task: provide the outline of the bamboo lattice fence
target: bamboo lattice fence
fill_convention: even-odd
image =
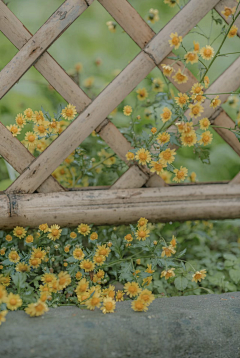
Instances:
[[[6,160],[20,175],[5,192],[0,192],[0,228],[10,228],[17,225],[34,227],[44,222],[71,226],[83,222],[98,224],[114,224],[134,222],[142,215],[153,221],[234,218],[240,217],[240,173],[230,182],[175,185],[168,185],[158,176],[152,173],[145,167],[135,164],[129,166],[125,156],[131,147],[130,143],[107,117],[142,80],[157,66],[161,71],[161,63],[173,65],[176,70],[185,66],[168,58],[172,54],[169,50],[168,38],[173,31],[184,37],[213,7],[222,17],[221,10],[226,6],[232,7],[236,5],[236,0],[191,0],[157,35],[126,0],[97,0],[104,7],[141,49],[139,53],[125,69],[92,101],[51,56],[47,50],[76,19],[92,4],[94,0],[66,0],[33,36],[16,16],[0,0],[0,31],[20,50],[0,73],[0,99],[6,94],[31,66],[34,66],[66,101],[76,106],[79,115],[69,126],[37,159],[0,123],[0,153]],[[50,174],[91,134],[94,129],[100,136],[130,168],[109,188],[88,188],[84,190],[68,191],[59,184]],[[224,92],[234,91],[240,87],[240,57],[209,87],[206,93],[219,93],[224,84]],[[209,106],[209,99],[203,103],[205,116],[209,118],[212,124],[232,128],[235,124],[223,109],[214,109]],[[226,129],[214,128],[223,139],[240,155],[240,144],[234,134]],[[186,70],[189,78],[188,82],[183,84],[173,83],[181,93],[188,91],[197,80],[190,71]],[[224,102],[229,95],[221,94],[220,99]],[[240,30],[240,19],[237,25]]]

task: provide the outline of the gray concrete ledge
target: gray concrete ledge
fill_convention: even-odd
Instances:
[[[164,298],[156,299],[146,313],[132,312],[129,301],[116,304],[117,308],[114,314],[103,315],[99,310],[93,312],[72,307],[64,307],[52,309],[41,318],[30,318],[22,311],[8,313],[6,322],[0,326],[0,358],[117,358],[121,357],[146,358],[216,358],[240,358],[240,292],[218,295],[210,295]]]

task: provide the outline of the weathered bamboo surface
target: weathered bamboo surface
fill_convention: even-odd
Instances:
[[[115,190],[112,189],[106,190],[81,191],[60,193],[44,194],[20,194],[0,195],[0,228],[4,229],[11,228],[17,225],[35,227],[42,223],[55,224],[62,226],[76,226],[82,222],[90,224],[103,225],[107,224],[112,225],[134,223],[142,216],[146,217],[151,222],[179,221],[184,220],[240,218],[240,185],[215,184],[213,185],[200,185],[184,187],[179,186],[162,188],[150,188]]]
[[[1,85],[0,90],[0,98],[2,98],[33,64],[50,46],[78,17],[82,13],[88,8],[88,6],[85,0],[66,0],[41,28],[30,39],[13,58],[3,69],[0,73],[0,81]]]
[[[24,146],[17,138],[13,136],[9,130],[0,122],[0,154],[18,173],[22,173],[32,162],[35,158]],[[63,187],[58,183],[56,179],[51,176],[36,190],[41,193],[58,192],[65,191]]]
[[[54,141],[29,167],[15,182],[9,189],[8,192],[13,192],[30,193],[35,191],[41,184],[68,155],[106,118],[109,113],[117,107],[121,102],[152,69],[162,61],[169,51],[169,44],[161,38],[160,33],[171,33],[178,22],[179,26],[178,33],[184,36],[195,26],[218,1],[214,0],[210,0],[204,5],[197,0],[192,0],[184,8],[181,12],[172,19],[157,36],[153,38],[147,46],[115,79],[89,106],[84,112],[80,114],[76,120]],[[67,137],[71,137],[71,144],[67,141]],[[159,45],[155,42],[158,37]],[[155,58],[152,53],[156,53]],[[194,15],[193,12],[193,5],[194,7]]]
[[[133,165],[110,187],[113,189],[125,189],[136,188],[140,188],[148,181],[149,177],[149,176],[144,173],[137,165]]]

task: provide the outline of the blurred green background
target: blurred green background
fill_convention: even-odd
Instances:
[[[138,47],[122,29],[117,25],[116,33],[111,33],[105,22],[113,20],[104,8],[96,0],[66,31],[49,49],[49,52],[66,71],[71,73],[76,63],[81,62],[83,67],[80,79],[81,87],[87,77],[95,76],[94,93],[87,93],[93,97],[100,93],[104,87],[114,79],[118,70],[122,70],[140,51]],[[39,110],[42,105],[46,111],[53,113],[59,103],[66,103],[62,97],[49,87],[47,81],[32,67],[4,97],[0,102],[0,121],[5,125],[13,124],[17,114],[30,107],[34,110]],[[231,180],[240,170],[240,160],[237,154],[214,132],[214,139],[211,146],[211,165],[202,164],[200,160],[194,155],[192,149],[183,148],[178,151],[176,166],[185,165],[190,171],[196,171],[198,181],[212,181]],[[64,1],[58,0],[9,0],[8,5],[9,9],[17,16],[33,35],[39,28]],[[130,2],[146,21],[149,8],[158,9],[160,20],[155,24],[150,26],[157,32],[177,13],[178,9],[169,7],[160,0],[131,0]],[[0,70],[9,62],[18,51],[0,31]],[[215,64],[209,72],[211,82],[216,79],[236,58],[236,54],[216,60]],[[118,127],[125,127],[129,125],[129,119],[121,114],[121,108],[127,104],[135,105],[135,92],[127,97],[119,107],[119,112],[113,121]],[[5,189],[13,179],[14,175],[1,158],[0,160],[0,190]],[[192,48],[192,40],[199,41],[201,46],[206,46],[206,38],[196,33],[200,30],[196,27],[184,40],[184,46],[188,49]],[[239,38],[227,39],[222,52],[234,52],[239,46]],[[211,12],[199,24],[205,33],[209,34],[211,23]],[[156,69],[137,87],[148,86],[150,77],[161,77],[160,71]],[[232,118],[236,119],[238,108],[233,108],[227,103],[223,106]],[[214,24],[212,31],[212,40],[216,37],[221,30],[222,26]],[[187,67],[197,76],[198,69],[196,64]],[[216,51],[222,38],[221,37],[213,43]],[[101,67],[95,64],[96,59],[101,59]],[[214,10],[214,18],[220,18]],[[142,123],[149,123],[149,119]]]

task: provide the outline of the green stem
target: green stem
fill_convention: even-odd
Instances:
[[[240,14],[240,12],[239,12],[236,17],[233,18],[233,20],[229,26],[229,27],[221,43],[219,48],[218,49],[218,50],[212,60],[208,68],[202,77],[200,81],[201,82],[202,82],[205,76],[206,76],[218,55],[219,54],[222,47],[227,37],[232,26]]]

